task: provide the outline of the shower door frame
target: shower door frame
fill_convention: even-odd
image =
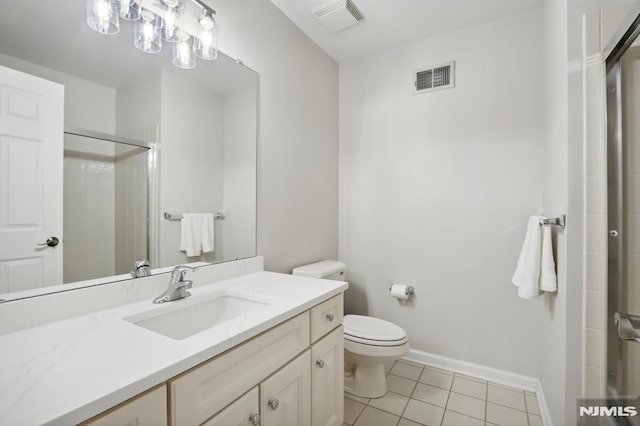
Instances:
[[[618,311],[621,306],[621,296],[623,283],[624,253],[624,239],[622,161],[622,117],[621,66],[619,57],[610,67],[607,62],[606,82],[607,160],[607,236],[608,255],[607,290],[607,328],[606,349],[607,359],[606,382],[606,392],[608,396],[618,397],[622,388],[622,344],[613,320],[614,313]]]

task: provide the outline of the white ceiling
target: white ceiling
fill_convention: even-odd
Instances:
[[[365,22],[338,33],[330,33],[316,20],[311,11],[321,5],[325,4],[328,0],[271,0],[280,10],[316,43],[337,61],[341,61],[393,47],[417,41],[503,17],[518,11],[541,5],[541,0],[353,0],[365,17]]]

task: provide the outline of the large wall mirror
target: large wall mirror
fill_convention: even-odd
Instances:
[[[102,35],[87,26],[86,0],[3,0],[0,7],[0,302],[73,288],[128,279],[137,259],[149,260],[153,269],[194,262],[214,263],[256,256],[256,151],[258,76],[255,72],[222,53],[213,61],[199,60],[194,69],[182,69],[172,65],[172,44],[165,41],[161,53],[145,54],[134,46],[134,23],[122,20],[118,35]],[[62,95],[59,109],[38,91],[39,81],[59,87]],[[42,120],[36,137],[30,129],[23,134],[20,125],[29,120]],[[44,146],[51,138],[60,140],[57,145]]]

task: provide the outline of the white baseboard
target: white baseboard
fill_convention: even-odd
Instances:
[[[462,374],[480,378],[492,382],[526,390],[536,393],[540,407],[542,421],[545,426],[553,426],[541,382],[536,378],[525,376],[494,368],[429,353],[413,349],[411,349],[403,359],[438,368],[448,370]]]

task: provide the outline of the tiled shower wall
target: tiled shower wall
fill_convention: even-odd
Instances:
[[[606,394],[606,303],[607,299],[606,284],[607,241],[606,236],[607,217],[606,212],[606,148],[604,112],[605,99],[604,84],[604,68],[601,50],[600,27],[600,13],[586,16],[585,24],[587,28],[586,51],[588,56],[582,61],[586,71],[584,92],[586,118],[585,141],[586,160],[585,169],[585,216],[585,258],[586,272],[584,329],[584,371],[583,392],[585,396],[600,397]]]
[[[63,267],[64,283],[72,282],[114,275],[114,179],[113,144],[82,140],[82,137],[65,135],[64,176],[64,246]]]

